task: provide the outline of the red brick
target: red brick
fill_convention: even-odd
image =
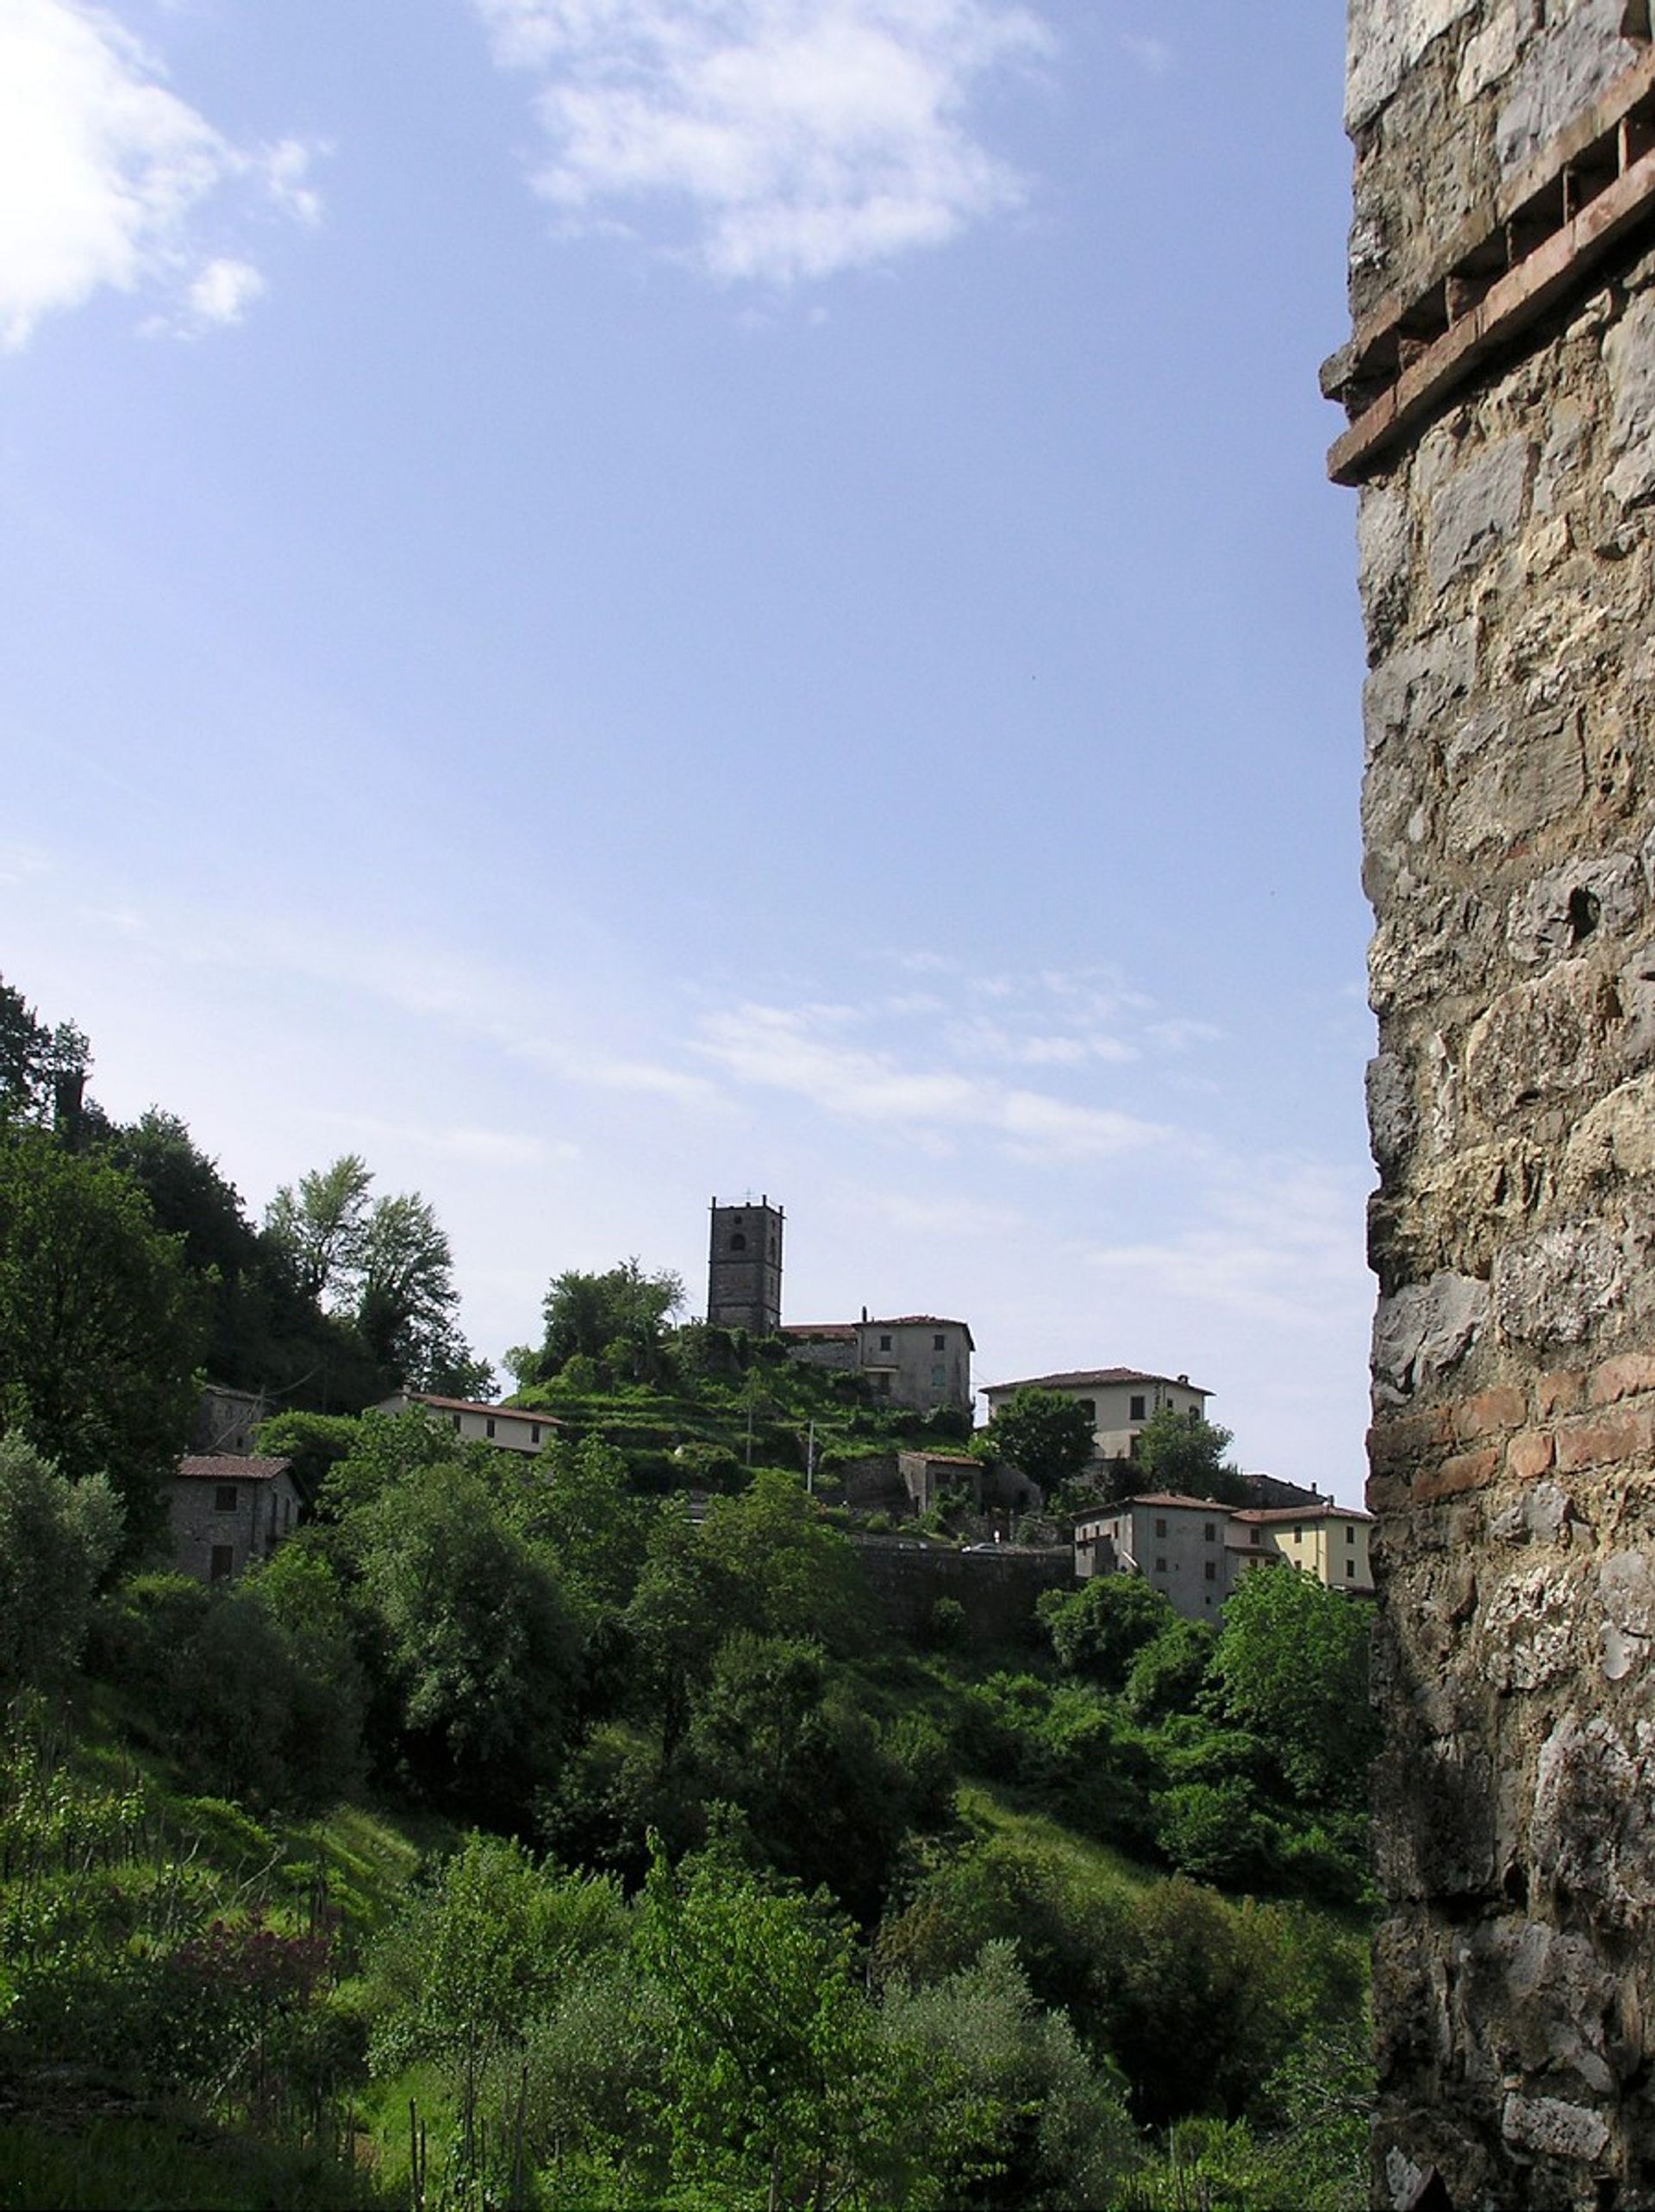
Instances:
[[[1614,1356],[1601,1365],[1591,1377],[1589,1391],[1592,1404],[1607,1405],[1639,1393],[1655,1390],[1655,1357],[1644,1353],[1633,1353]]]
[[[1527,1418],[1527,1399],[1524,1390],[1508,1386],[1491,1390],[1471,1397],[1459,1403],[1455,1413],[1456,1434],[1461,1441],[1470,1441],[1521,1428]]]
[[[1555,1371],[1539,1377],[1536,1388],[1536,1407],[1538,1417],[1545,1419],[1573,1412],[1582,1404],[1585,1381],[1584,1374],[1577,1371]]]
[[[1557,1439],[1557,1465],[1560,1472],[1568,1472],[1590,1466],[1628,1460],[1648,1453],[1655,1439],[1655,1414],[1646,1411],[1622,1414],[1608,1420],[1588,1423],[1559,1431]]]
[[[1521,1481],[1533,1481],[1552,1468],[1554,1459],[1554,1439],[1548,1431],[1529,1431],[1512,1438],[1507,1450],[1507,1471],[1513,1478]]]
[[[1492,1481],[1500,1468],[1502,1455],[1498,1447],[1490,1447],[1448,1458],[1433,1472],[1421,1474],[1412,1488],[1413,1502],[1423,1504],[1484,1487]]]

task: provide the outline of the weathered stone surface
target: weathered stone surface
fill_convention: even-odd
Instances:
[[[1607,479],[1609,491],[1622,506],[1640,503],[1655,491],[1655,291],[1646,291],[1635,297],[1603,342],[1603,361],[1612,401],[1607,450],[1618,458]]]
[[[1440,592],[1463,572],[1483,559],[1496,547],[1516,534],[1525,512],[1533,450],[1527,439],[1514,435],[1497,441],[1469,461],[1439,491],[1431,506],[1428,527],[1427,573],[1433,590]]]
[[[1431,43],[1471,12],[1476,0],[1352,0],[1349,19],[1349,54],[1346,100],[1346,126],[1353,132],[1370,121],[1394,94],[1403,78]]]
[[[1377,1781],[1379,1859],[1390,1909],[1375,1950],[1381,2091],[1374,2146],[1378,2200],[1403,2196],[1437,2169],[1454,2204],[1532,2212],[1614,2203],[1655,2209],[1655,254],[1647,234],[1621,242],[1512,347],[1476,359],[1459,389],[1384,454],[1362,492],[1360,580],[1371,667],[1365,692],[1364,881],[1376,909],[1369,972],[1379,1036],[1367,1088],[1380,1190],[1370,1211],[1370,1255],[1378,1274],[1370,1489],[1385,1568],[1375,1650],[1388,1741]],[[1350,291],[1356,316],[1427,295],[1514,177],[1645,50],[1621,35],[1621,0],[1353,0],[1349,91],[1357,160]]]
[[[1425,1284],[1412,1284],[1380,1303],[1374,1329],[1373,1363],[1376,1385],[1383,1382],[1396,1397],[1404,1397],[1438,1381],[1461,1360],[1485,1322],[1489,1309],[1489,1285],[1445,1271]]]
[[[1592,103],[1615,77],[1639,58],[1637,47],[1620,35],[1626,0],[1575,0],[1572,7],[1546,11],[1553,18],[1544,34],[1532,41],[1521,68],[1510,82],[1496,123],[1496,156],[1503,176],[1523,166]]]
[[[1493,1309],[1502,1339],[1508,1343],[1545,1348],[1582,1341],[1622,1297],[1625,1283],[1624,1257],[1615,1241],[1596,1225],[1588,1222],[1561,1227],[1504,1243],[1496,1255],[1492,1276]]]

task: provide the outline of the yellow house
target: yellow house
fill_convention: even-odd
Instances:
[[[1322,1502],[1311,1505],[1265,1509],[1243,1509],[1232,1513],[1227,1547],[1231,1554],[1233,1579],[1251,1564],[1265,1562],[1274,1557],[1308,1572],[1327,1587],[1356,1594],[1371,1594],[1374,1588],[1370,1547],[1372,1516],[1361,1510]]]

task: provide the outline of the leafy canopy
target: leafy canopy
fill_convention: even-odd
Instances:
[[[1023,1473],[1048,1490],[1079,1474],[1093,1456],[1095,1442],[1092,1418],[1079,1402],[1059,1392],[1030,1385],[1016,1391],[989,1423],[984,1440],[991,1450],[1013,1462]]]

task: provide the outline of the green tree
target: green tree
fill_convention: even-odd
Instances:
[[[119,1549],[123,1516],[120,1503],[106,1478],[95,1475],[72,1485],[20,1435],[0,1436],[0,1694],[57,1684],[78,1659],[85,1634],[94,1590]]]
[[[84,1109],[84,1083],[91,1063],[89,1040],[71,1021],[53,1027],[42,1022],[18,990],[0,980],[0,1115],[53,1127],[73,1146],[78,1141]]]
[[[359,1263],[372,1174],[360,1155],[347,1153],[325,1168],[304,1174],[297,1186],[281,1186],[266,1211],[266,1232],[289,1256],[303,1292],[318,1303],[342,1285],[353,1284]]]
[[[950,2108],[911,2051],[884,2040],[876,2010],[864,1994],[851,1926],[819,1900],[759,1884],[713,1859],[676,1878],[659,1854],[649,1875],[638,1932],[640,1958],[671,2008],[664,2053],[674,2170],[682,2184],[737,2203],[763,2203],[769,2211],[828,2212],[828,2207],[904,2208],[938,2204],[959,2146],[944,2136]]]
[[[617,1380],[658,1380],[664,1371],[665,1324],[684,1303],[683,1281],[673,1271],[646,1272],[635,1255],[600,1274],[568,1271],[553,1279],[544,1300],[544,1336],[539,1353],[521,1359],[516,1379],[526,1387],[559,1376],[571,1358],[584,1357],[609,1368]]]
[[[470,1466],[438,1465],[417,1469],[350,1514],[344,1529],[382,1645],[387,1676],[397,1698],[405,1750],[428,1786],[509,1820],[521,1816],[535,1786],[551,1778],[559,1760],[578,1679],[580,1639],[549,1558],[522,1540],[489,1483]]]
[[[1246,1575],[1226,1605],[1210,1673],[1225,1712],[1237,1725],[1265,1739],[1288,1785],[1307,1803],[1358,1807],[1365,1801],[1367,1771],[1377,1745],[1377,1722],[1369,1700],[1370,1615],[1360,1604],[1290,1566]]]
[[[1204,1622],[1177,1618],[1134,1655],[1124,1684],[1124,1703],[1134,1719],[1146,1723],[1163,1721],[1174,1715],[1193,1711],[1207,1676],[1215,1642],[1215,1629]]]
[[[488,1364],[473,1354],[458,1329],[451,1247],[429,1203],[415,1192],[376,1200],[363,1221],[354,1282],[356,1325],[372,1356],[409,1386],[464,1397],[480,1397],[492,1390],[495,1378]]]
[[[1173,1628],[1177,1617],[1169,1600],[1137,1575],[1109,1573],[1091,1576],[1077,1590],[1048,1590],[1039,1599],[1036,1610],[1060,1665],[1067,1671],[1113,1690],[1121,1689],[1140,1652]]]
[[[1191,1412],[1183,1413],[1166,1406],[1150,1417],[1139,1433],[1135,1452],[1116,1483],[1129,1483],[1132,1491],[1158,1490],[1239,1504],[1246,1502],[1246,1491],[1238,1469],[1224,1457],[1233,1440],[1232,1432]]]
[[[22,1434],[73,1481],[105,1472],[124,1503],[129,1541],[150,1535],[159,1523],[159,1483],[184,1447],[196,1401],[195,1372],[201,1347],[200,1320],[178,1244],[156,1232],[145,1196],[130,1179],[105,1159],[71,1153],[44,1130],[0,1123],[0,1423]]]
[[[1090,1462],[1096,1447],[1092,1418],[1079,1402],[1057,1391],[1030,1386],[1017,1390],[988,1424],[984,1440],[990,1450],[1008,1459],[1048,1492],[1079,1474]]]

